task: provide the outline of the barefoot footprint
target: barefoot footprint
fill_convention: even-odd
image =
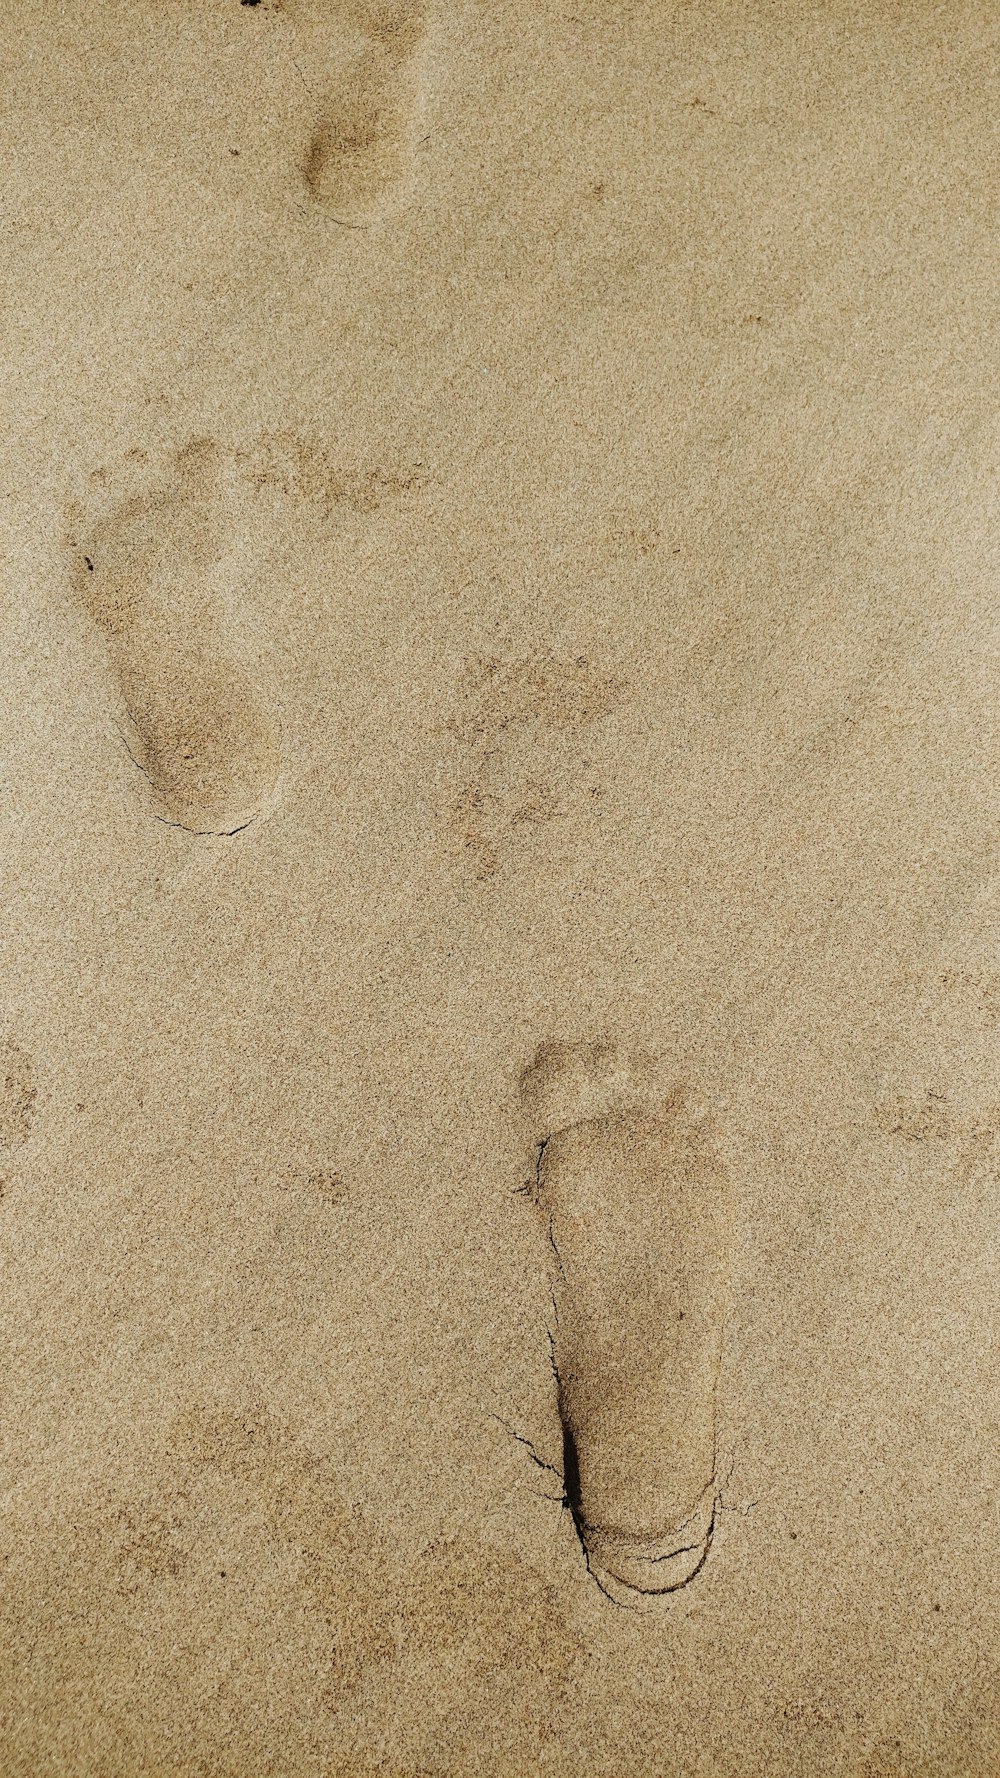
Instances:
[[[536,1148],[532,1193],[547,1221],[553,1256],[553,1292],[556,1314],[552,1353],[563,1434],[565,1491],[593,1577],[616,1602],[633,1605],[686,1584],[703,1565],[711,1543],[716,1511],[715,1400],[724,1313],[729,1287],[731,1219],[727,1181],[703,1119],[695,1114],[683,1090],[658,1098],[651,1069],[623,1066],[613,1045],[546,1042],[521,1077],[522,1100],[532,1119]]]
[[[286,10],[298,37],[298,52],[309,86],[321,95],[320,108],[303,161],[304,180],[313,199],[335,219],[354,226],[366,226],[404,201],[413,176],[421,97],[420,62],[428,24],[428,0],[396,0],[335,6],[328,0],[287,0]],[[338,26],[347,27],[353,50]]]
[[[258,817],[269,804],[277,779],[279,759],[276,732],[244,670],[223,653],[206,597],[209,579],[223,556],[218,498],[219,457],[213,444],[198,439],[176,454],[167,482],[153,493],[124,501],[81,541],[72,537],[74,586],[81,603],[103,633],[124,709],[126,746],[143,776],[154,813],[160,820],[198,834],[234,834]]]

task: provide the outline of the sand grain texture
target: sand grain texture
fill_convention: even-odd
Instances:
[[[14,0],[1,16],[3,580],[0,1130],[3,1391],[0,1406],[0,1773],[26,1778],[994,1778],[1000,1762],[998,1605],[1000,981],[997,461],[997,11],[979,0],[859,5],[355,0]]]

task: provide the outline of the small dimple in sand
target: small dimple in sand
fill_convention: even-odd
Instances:
[[[732,1214],[727,1177],[712,1144],[707,1121],[683,1091],[656,1092],[654,1066],[623,1061],[613,1043],[544,1043],[521,1077],[521,1095],[536,1142],[532,1190],[549,1235],[555,1320],[551,1351],[564,1444],[564,1488],[593,1577],[616,1602],[632,1605],[691,1581],[708,1556],[716,1513],[716,1389],[730,1273]]]
[[[224,554],[224,514],[219,492],[219,456],[210,441],[195,440],[175,455],[162,482],[150,493],[125,499],[73,541],[73,582],[79,602],[102,632],[121,699],[123,737],[153,813],[164,822],[198,834],[234,834],[268,809],[276,786],[280,761],[276,728],[244,670],[224,654],[212,605],[211,579]]]

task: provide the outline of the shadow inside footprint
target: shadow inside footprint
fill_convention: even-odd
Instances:
[[[0,1040],[0,1149],[12,1149],[22,1146],[28,1139],[37,1108],[38,1089],[35,1065],[31,1056],[12,1039],[8,1037]]]

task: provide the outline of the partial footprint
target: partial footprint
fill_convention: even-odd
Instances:
[[[535,657],[514,659],[480,658],[471,662],[457,688],[459,704],[447,727],[455,741],[455,788],[448,816],[454,839],[479,880],[486,881],[523,862],[534,833],[548,846],[545,830],[559,823],[571,837],[601,817],[605,788],[599,766],[602,724],[621,702],[627,687],[587,655],[562,660],[541,652]]]
[[[279,756],[277,733],[245,671],[225,655],[211,609],[210,579],[223,555],[218,453],[212,443],[198,439],[176,454],[165,482],[153,493],[126,500],[88,531],[85,521],[71,536],[74,587],[82,604],[104,635],[123,704],[125,743],[144,780],[153,811],[159,819],[197,834],[234,834],[267,809],[277,783]]]
[[[223,666],[196,649],[175,643],[140,661],[120,662],[120,678],[126,712],[131,726],[130,753],[149,785],[156,810],[164,820],[197,834],[236,834],[257,819],[270,803],[277,777],[278,755],[274,729],[257,703],[250,683],[234,665]],[[147,632],[146,641],[152,644],[155,638]]]
[[[427,33],[428,0],[396,0],[389,4],[322,5],[319,0],[290,0],[287,10],[298,34],[302,62],[308,70],[307,84],[320,96],[320,108],[303,161],[303,177],[313,199],[335,219],[353,226],[366,226],[402,204],[412,185],[421,109],[421,53]],[[344,40],[344,27],[353,36],[353,48]]]
[[[593,1576],[616,1602],[634,1604],[684,1585],[702,1566],[712,1541],[717,1500],[715,1397],[730,1271],[731,1211],[727,1180],[705,1124],[681,1089],[660,1098],[653,1087],[654,1068],[623,1065],[612,1044],[543,1043],[520,1079],[536,1142],[533,1195],[546,1220],[553,1254],[553,1293],[556,1315],[552,1353],[563,1433],[565,1490]]]
[[[37,1107],[38,1093],[36,1070],[32,1057],[9,1037],[0,1040],[0,1149],[15,1149],[27,1142]]]

